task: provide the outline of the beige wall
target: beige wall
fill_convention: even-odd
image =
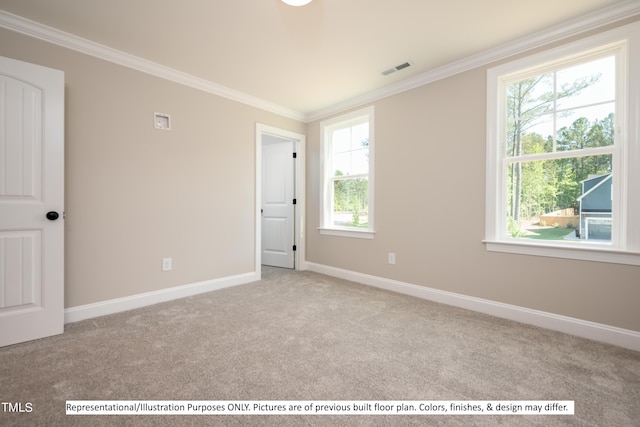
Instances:
[[[485,198],[486,66],[454,76],[404,93],[375,102],[376,155],[375,162],[375,240],[366,240],[320,235],[316,228],[319,224],[319,122],[311,123],[308,129],[308,170],[316,175],[308,178],[307,261],[443,290],[624,328],[640,331],[640,267],[488,252],[484,245]],[[387,252],[395,252],[397,257],[395,266],[387,263]]]
[[[63,70],[66,83],[66,172],[65,307],[71,307],[254,271],[255,123],[259,122],[300,133],[305,131],[304,124],[53,45],[0,29],[0,55]],[[167,113],[171,115],[173,129],[168,132],[153,128],[153,112]],[[173,272],[161,273],[162,257],[173,257]]]

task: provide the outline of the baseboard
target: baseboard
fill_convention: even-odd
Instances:
[[[312,271],[395,292],[466,309],[548,329],[618,346],[640,352],[640,332],[597,323],[527,308],[435,289],[398,281],[337,268],[307,261],[307,268]]]
[[[244,284],[260,280],[260,272],[253,272],[174,287],[166,289],[139,294],[65,309],[65,323],[70,323],[129,310],[186,297],[217,290],[233,286]]]

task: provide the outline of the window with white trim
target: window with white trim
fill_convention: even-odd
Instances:
[[[365,238],[373,238],[373,202],[374,176],[373,172],[374,148],[374,135],[373,128],[374,110],[372,106],[321,123],[322,165],[322,193],[320,219],[320,233],[325,234]]]
[[[487,112],[487,177],[486,240],[487,250],[640,265],[640,136],[638,120],[638,78],[631,78],[640,74],[640,23],[635,23],[600,35],[492,68],[488,73]]]

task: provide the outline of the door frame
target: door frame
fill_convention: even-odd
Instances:
[[[262,135],[269,135],[294,141],[294,149],[297,154],[294,169],[294,196],[296,200],[296,205],[294,217],[294,242],[296,249],[294,256],[294,270],[306,270],[305,243],[305,198],[306,186],[305,181],[306,173],[305,169],[306,161],[306,136],[301,134],[278,128],[260,123],[256,123],[255,153],[256,151],[255,166],[255,273],[261,279],[262,231],[262,217],[261,213],[262,199]]]

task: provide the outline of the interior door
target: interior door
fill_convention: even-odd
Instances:
[[[0,346],[7,345],[61,333],[64,326],[64,104],[64,72],[5,58],[0,56]]]
[[[262,264],[272,266],[288,268],[294,268],[294,252],[295,204],[294,171],[295,167],[293,154],[295,142],[264,134],[262,148],[262,250]]]

